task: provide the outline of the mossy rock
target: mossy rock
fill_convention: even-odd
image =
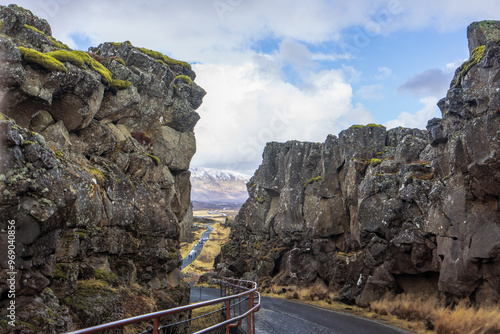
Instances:
[[[71,295],[62,299],[62,302],[69,307],[74,317],[74,321],[78,327],[88,327],[120,319],[123,313],[122,299],[117,291],[109,285],[106,281],[102,280],[88,279],[90,280],[78,280],[75,292]]]
[[[184,75],[179,75],[175,77],[175,80],[180,80],[187,84],[187,85],[191,85],[193,82],[188,76]]]
[[[303,188],[304,188],[308,187],[306,186],[313,183],[322,179],[322,177],[320,176],[316,176],[318,177],[311,178],[303,184]]]
[[[47,35],[43,32],[38,29],[37,28],[30,25],[24,24],[24,27],[31,30],[48,38],[51,42],[53,47],[56,48],[62,49],[66,49],[70,50],[69,46],[55,39],[54,37]]]
[[[85,58],[81,53],[83,52],[79,51],[55,50],[57,51],[47,52],[46,54],[60,61],[61,62],[68,62],[82,69],[87,69],[86,66],[86,62]]]
[[[88,52],[80,51],[56,50],[45,54],[48,55],[62,62],[68,62],[84,70],[91,69],[99,74],[101,77],[102,82],[109,86],[111,90],[115,91],[122,90],[127,88],[132,84],[128,81],[118,80],[112,78],[112,74],[110,70],[89,55]],[[117,58],[112,60],[122,61],[120,62],[125,65],[124,61]]]
[[[191,70],[191,66],[190,64],[186,62],[173,59],[157,51],[155,51],[140,47],[135,48],[147,55],[157,60],[161,61],[167,65],[178,66],[180,66]]]
[[[172,260],[176,258],[177,256],[177,250],[174,248],[170,248],[169,251],[169,259]]]
[[[112,79],[111,83],[110,84],[110,90],[114,91],[115,92],[120,90],[124,90],[128,88],[131,84],[131,82],[129,81],[120,80],[116,79]]]
[[[366,125],[362,125],[356,124],[348,128],[350,129],[358,129],[366,127],[371,128],[383,128],[383,125],[372,123],[370,123]]]
[[[463,63],[459,68],[460,73],[459,74],[457,79],[455,83],[455,86],[460,85],[462,78],[464,78],[473,66],[477,65],[482,59],[486,48],[487,47],[483,45],[478,47],[474,49],[469,60]]]
[[[29,64],[38,66],[43,68],[49,71],[55,71],[60,72],[67,73],[67,68],[63,64],[63,63],[51,56],[29,48],[22,47],[18,47],[19,51],[20,51],[24,61]]]
[[[149,157],[152,159],[156,166],[159,166],[161,162],[159,158],[153,155],[147,154],[141,154],[141,155]]]
[[[382,160],[381,159],[373,158],[370,161],[370,165],[375,166],[376,166],[382,163]]]
[[[74,279],[75,281],[78,276],[78,267],[76,264],[68,263],[56,263],[54,273],[54,279],[61,281],[64,280],[68,280],[73,281]]]
[[[95,272],[94,276],[96,280],[102,280],[108,283],[109,284],[115,284],[119,281],[118,280],[117,276],[113,273],[112,272],[100,269],[96,269]]]

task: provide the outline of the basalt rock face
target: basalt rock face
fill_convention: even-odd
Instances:
[[[128,43],[105,43],[87,53],[70,50],[51,36],[50,25],[26,10],[13,5],[0,8],[1,33],[0,38],[0,108],[0,158],[0,262],[1,268],[0,287],[2,319],[10,301],[7,279],[11,278],[7,254],[10,221],[15,227],[15,282],[16,326],[12,327],[2,320],[0,332],[55,333],[89,326],[187,303],[189,299],[189,287],[183,282],[180,267],[182,261],[179,251],[179,223],[189,215],[190,191],[189,163],[196,149],[193,129],[200,116],[194,111],[200,106],[205,91],[193,82],[195,74],[187,63],[177,61],[146,49],[137,48]],[[55,51],[54,57],[40,58],[39,53],[48,54]],[[54,67],[58,58],[62,66]]]
[[[469,27],[470,45],[474,46],[471,59],[458,69],[446,97],[438,103],[444,117],[428,121],[427,130],[397,128],[389,130],[377,125],[354,126],[336,136],[329,136],[324,143],[287,142],[267,144],[263,154],[263,162],[247,186],[250,195],[236,219],[230,242],[223,248],[218,266],[222,274],[261,280],[264,287],[270,284],[308,286],[320,283],[339,293],[339,299],[345,302],[366,305],[388,293],[417,292],[437,295],[449,303],[465,298],[478,303],[498,303],[500,299],[500,145],[500,46],[494,41],[482,44],[497,24],[476,23]]]

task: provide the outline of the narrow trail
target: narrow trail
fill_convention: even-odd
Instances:
[[[189,265],[190,264],[198,257],[202,250],[205,243],[209,240],[209,236],[212,231],[214,230],[212,226],[206,224],[207,229],[202,235],[200,239],[197,244],[193,247],[189,254],[183,260],[183,262],[181,268],[182,269]]]

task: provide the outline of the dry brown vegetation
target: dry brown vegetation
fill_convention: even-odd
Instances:
[[[453,308],[446,308],[434,297],[411,294],[404,294],[388,298],[372,303],[370,308],[362,308],[345,304],[335,301],[336,294],[328,289],[324,284],[315,284],[306,288],[301,288],[294,286],[277,286],[264,279],[260,283],[262,294],[266,296],[289,299],[340,312],[345,312],[408,330],[414,333],[461,334],[489,334],[500,333],[500,306],[482,307],[472,307],[465,303],[460,303]]]
[[[500,333],[500,306],[482,307],[473,307],[464,302],[460,303],[454,307],[444,307],[436,298],[411,294],[406,294],[391,298],[388,298],[372,303],[371,308],[377,313],[383,315],[393,315],[400,319],[416,321],[422,322],[426,327],[426,329],[431,330],[439,334],[456,334],[460,333],[483,334],[487,334]]]

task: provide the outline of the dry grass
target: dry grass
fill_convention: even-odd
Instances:
[[[190,329],[191,332],[207,328],[214,325],[219,323],[225,320],[222,310],[223,304],[213,304],[215,305],[204,306],[206,307],[197,308],[192,310],[191,319],[196,319],[191,322]]]
[[[395,298],[386,298],[371,304],[371,309],[375,311],[377,314],[393,316],[403,320],[415,321],[419,322],[427,329],[439,334],[455,334],[462,333],[487,334],[500,333],[500,309],[498,306],[494,307],[471,307],[465,303],[459,303],[455,308],[446,308],[437,301],[436,297],[429,297],[410,294],[400,295]]]
[[[157,307],[154,299],[150,292],[136,283],[134,283],[127,287],[120,288],[120,294],[123,300],[124,312],[124,318],[127,318],[157,311]],[[124,334],[135,334],[144,331],[145,329],[150,323],[146,322],[130,325],[124,327]]]
[[[315,284],[306,288],[291,286],[272,286],[265,288],[261,295],[265,296],[293,300],[314,306],[331,310],[336,312],[347,313],[360,317],[374,320],[380,323],[397,327],[407,330],[413,333],[425,334],[430,332],[425,329],[425,324],[419,321],[414,321],[402,320],[390,314],[379,314],[368,308],[363,308],[353,305],[348,305],[334,300],[337,295],[335,292],[329,291],[327,287],[323,284]]]

